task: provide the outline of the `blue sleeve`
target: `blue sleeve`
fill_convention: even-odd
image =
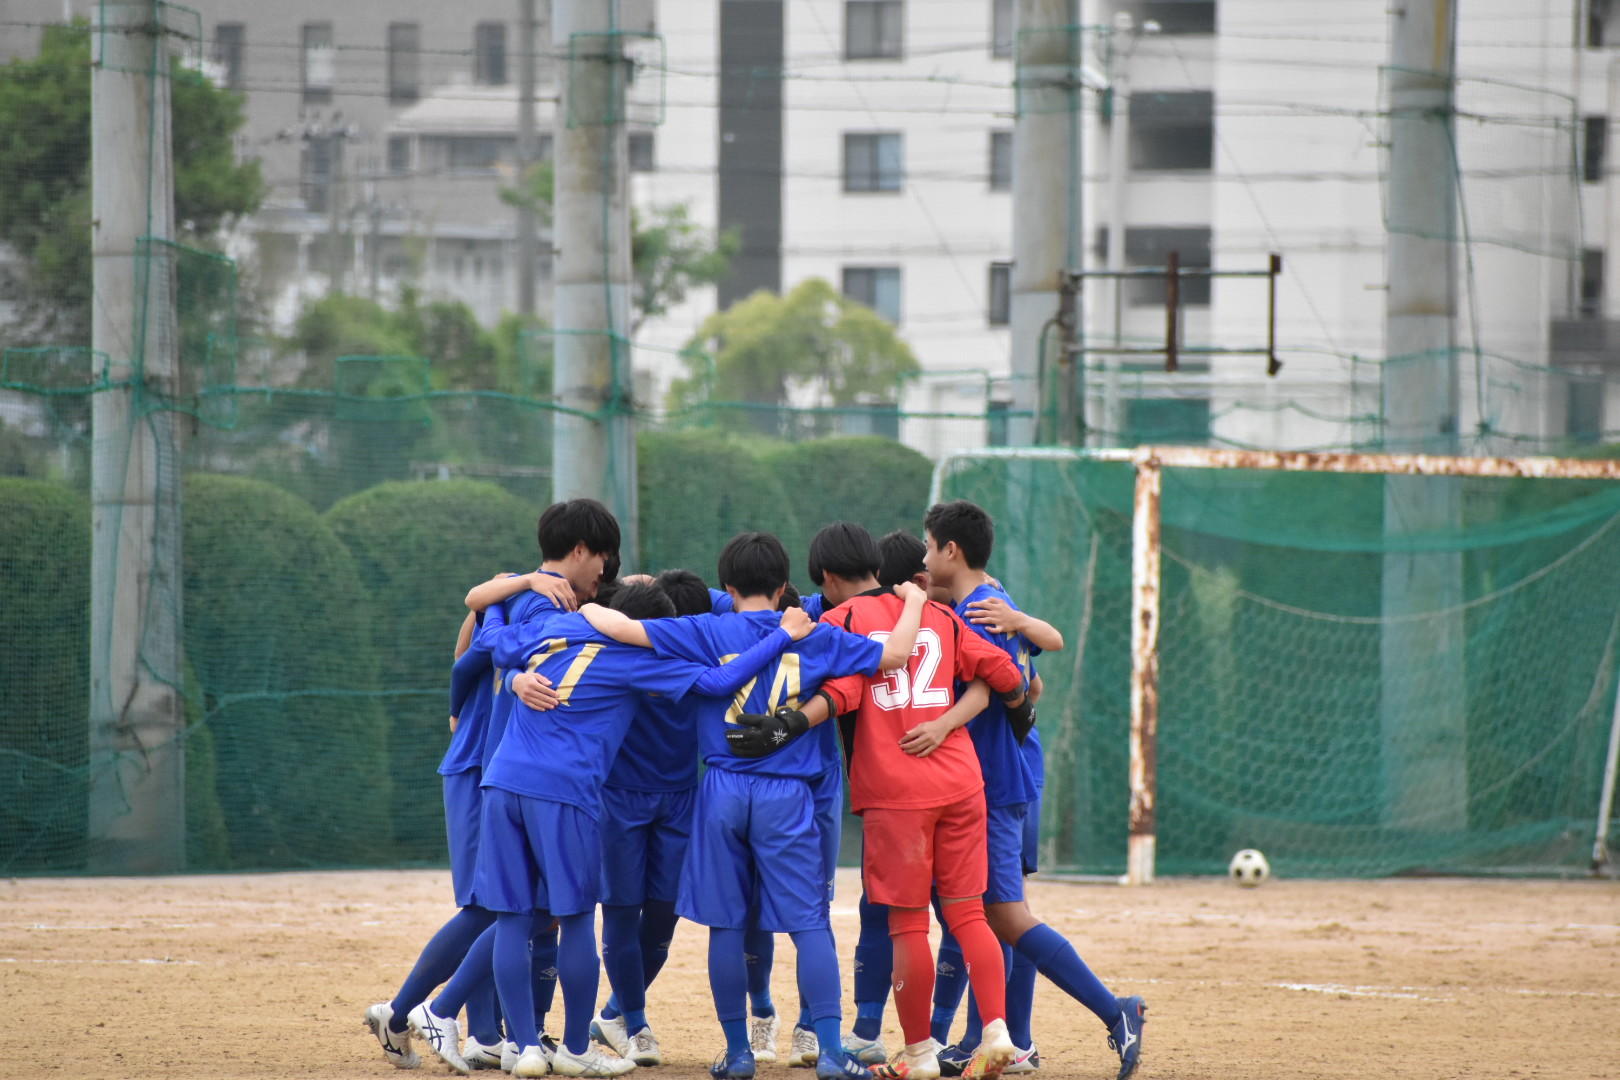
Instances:
[[[615,644],[613,648],[626,650],[627,661],[623,678],[628,685],[640,691],[659,694],[677,700],[686,694],[705,669],[698,665],[679,660],[660,658],[648,650]]]
[[[710,588],[711,609],[714,614],[730,613],[734,610],[733,602],[729,593],[723,590]]]
[[[486,650],[470,647],[455,662],[452,668],[450,686],[450,715],[459,717],[468,699],[481,680],[489,675],[491,658]]]
[[[787,632],[778,628],[767,635],[729,662],[706,669],[691,687],[691,692],[710,697],[728,697],[736,693],[765,666],[780,656],[793,641]]]
[[[715,650],[704,630],[704,616],[685,616],[680,618],[647,620],[640,623],[647,634],[651,648],[660,658],[673,659],[708,666],[718,662],[720,654]]]
[[[826,603],[824,595],[820,593],[801,598],[801,607],[812,620],[820,620],[826,609]]]
[[[880,642],[836,626],[820,624],[812,632],[811,637],[822,636],[823,660],[827,667],[826,678],[857,674],[875,674],[880,670],[884,647]]]
[[[486,611],[486,640],[480,641],[490,649],[494,666],[502,668],[513,668],[521,665],[537,644],[547,636],[545,625],[548,617],[558,613],[556,606],[547,598],[531,592],[507,603],[512,604],[505,614],[508,624],[488,631],[489,612]],[[493,611],[498,604],[488,610]]]

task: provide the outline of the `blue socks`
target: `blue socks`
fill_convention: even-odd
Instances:
[[[612,1006],[624,1014],[628,1032],[635,1033],[645,1026],[645,979],[640,933],[640,908],[636,906],[604,906],[602,910],[603,920],[603,964],[607,972],[613,992]]]
[[[547,1016],[554,1002],[558,975],[557,962],[559,947],[559,935],[557,929],[546,924],[532,939],[530,944],[535,1013],[537,1031],[544,1033]]]
[[[833,1052],[841,1055],[841,997],[836,950],[831,929],[794,932],[792,936],[797,953],[797,982],[804,1013],[808,1013],[809,1025],[801,1017],[801,1025],[813,1027],[823,1052]]]
[[[679,919],[673,901],[648,899],[642,905],[639,935],[644,975],[644,987],[650,987],[667,960],[674,932]]]
[[[507,1025],[508,1036],[521,1049],[538,1044],[538,1029],[536,1025],[530,951],[530,940],[536,916],[526,913],[499,913],[495,924],[493,969],[496,984]]]
[[[486,1046],[498,1044],[503,1037],[501,1026],[498,999],[492,979],[486,980],[467,1000],[468,1034]]]
[[[1006,1003],[1007,1020],[1010,1038],[1021,1049],[1028,1049],[1033,1041],[1031,1026],[1036,981],[1038,973],[1035,964],[1025,955],[1013,951],[1009,970]]]
[[[1039,924],[1022,935],[1014,947],[1019,954],[1028,958],[1040,972],[1066,993],[1083,1004],[1109,1027],[1118,1020],[1121,1013],[1115,997],[1091,971],[1064,937],[1045,924]]]
[[[860,932],[854,958],[854,998],[857,1009],[857,1018],[853,1027],[854,1034],[861,1039],[872,1040],[878,1038],[892,978],[893,964],[893,949],[888,930],[888,906],[871,903],[863,891],[860,901]]]
[[[492,923],[472,944],[460,965],[430,1006],[436,1015],[448,1017],[456,1016],[483,987],[492,985],[492,968],[496,928]]]
[[[629,957],[619,954],[624,929],[615,925],[616,912],[634,912],[641,975],[640,996],[644,1003],[645,992],[665,964],[678,918],[672,901],[647,900],[639,908],[603,906],[603,958],[613,991],[600,1013],[601,1019],[610,1020],[625,1014],[628,1031],[633,1034],[646,1025],[644,1011],[634,1016],[621,1009],[619,986],[630,985]]]
[[[750,1048],[746,1021],[748,1009],[749,975],[744,957],[744,931],[711,927],[709,940],[708,959],[709,978],[717,1016],[726,1035],[728,1055]]]
[[[414,966],[391,1003],[393,1013],[389,1024],[390,1030],[400,1034],[405,1030],[409,1011],[423,1002],[434,989],[453,975],[474,942],[494,921],[494,914],[478,906],[469,906],[461,909],[439,929],[424,948]]]
[[[565,1011],[564,1044],[574,1054],[583,1054],[589,1047],[589,1025],[595,1009],[600,971],[595,938],[595,914],[593,910],[560,918],[559,960],[557,964]]]
[[[949,1034],[962,997],[967,988],[967,975],[964,957],[953,935],[947,929],[943,930],[937,957],[936,974],[930,1030],[931,1036],[943,1045],[951,1044]]]
[[[759,1017],[769,1017],[777,1014],[771,997],[770,980],[774,958],[774,934],[755,928],[743,932],[742,946],[746,965],[746,992],[752,1006],[752,1015]]]

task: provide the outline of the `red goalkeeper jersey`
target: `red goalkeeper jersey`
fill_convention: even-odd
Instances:
[[[915,646],[905,668],[872,676],[846,676],[822,684],[840,714],[857,713],[850,765],[851,808],[856,814],[868,808],[911,809],[948,805],[982,789],[984,783],[974,746],[965,728],[956,728],[932,754],[921,758],[904,752],[899,745],[903,736],[919,724],[942,716],[955,701],[955,683],[982,678],[997,692],[1015,692],[1023,683],[1023,675],[1004,652],[969,630],[951,608],[931,601],[925,604]],[[887,639],[902,611],[903,602],[889,590],[873,591],[853,598],[822,615],[822,621],[882,642]]]

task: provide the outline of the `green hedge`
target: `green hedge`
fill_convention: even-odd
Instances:
[[[72,491],[38,479],[0,478],[0,686],[0,872],[69,869],[83,865],[87,802],[88,688],[90,526],[87,499]]]
[[[392,784],[388,768],[385,698],[379,696],[378,664],[368,636],[371,611],[351,554],[307,503],[271,485],[243,478],[193,474],[185,485],[185,649],[202,691],[205,725],[213,744],[214,785],[228,835],[230,865],[236,868],[375,863],[389,834]],[[190,776],[206,783],[195,766]]]
[[[462,600],[468,587],[501,571],[525,572],[538,562],[534,529],[540,509],[488,482],[389,482],[341,500],[324,515],[327,523],[352,555],[370,600],[372,641],[379,660],[382,685],[389,689],[389,771],[394,779],[392,814],[396,855],[405,860],[442,860],[446,848],[436,769],[448,742],[447,689],[457,628],[465,614]]]

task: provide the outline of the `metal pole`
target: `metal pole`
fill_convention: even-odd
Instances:
[[[89,785],[87,868],[100,874],[183,870],[185,860],[184,713],[182,703],[179,425],[166,403],[178,394],[178,356],[174,306],[173,225],[169,57],[162,43],[161,5],[152,0],[106,0],[95,40],[99,55],[92,71],[92,170],[93,346],[106,359],[113,388],[93,394]]]
[[[1451,0],[1407,0],[1392,15],[1391,63],[1388,72],[1390,122],[1388,276],[1383,402],[1387,452],[1456,454],[1459,402],[1454,330],[1456,306],[1456,167],[1454,139],[1454,13]],[[1381,703],[1385,821],[1390,827],[1450,832],[1466,828],[1468,806],[1461,554],[1457,551],[1414,551],[1412,537],[1456,534],[1461,522],[1461,485],[1446,479],[1389,477],[1384,485],[1385,554],[1382,574]]]
[[[1017,116],[1014,129],[1013,206],[1013,257],[1010,310],[1014,416],[1009,419],[1009,441],[1028,445],[1036,439],[1035,415],[1044,411],[1038,374],[1058,362],[1065,372],[1074,371],[1081,362],[1078,355],[1060,357],[1054,341],[1046,342],[1043,359],[1043,330],[1058,312],[1060,272],[1072,266],[1070,250],[1081,231],[1079,117],[1070,115],[1080,104],[1077,58],[1079,28],[1078,0],[1017,0],[1015,30]],[[1073,382],[1060,393],[1075,394]]]
[[[518,97],[517,166],[521,185],[528,181],[528,172],[535,163],[537,142],[535,105],[537,74],[535,0],[519,0],[518,49],[519,82]],[[537,219],[532,207],[520,205],[517,211],[517,310],[522,316],[536,315],[537,290],[536,281],[538,252]]]
[[[342,294],[344,283],[345,252],[342,240],[344,211],[342,205],[345,197],[343,186],[344,139],[340,128],[333,126],[326,135],[329,160],[328,183],[328,216],[329,295]]]
[[[1137,463],[1133,513],[1131,650],[1132,662],[1129,779],[1130,792],[1127,885],[1152,884],[1155,874],[1156,848],[1156,750],[1158,719],[1159,664],[1158,645],[1160,609],[1161,555],[1160,545],[1162,472],[1158,461],[1147,459]]]
[[[554,291],[556,338],[554,377],[557,403],[592,415],[557,414],[554,420],[553,457],[554,499],[588,496],[603,500],[620,520],[625,567],[637,566],[638,529],[634,421],[631,409],[629,326],[631,263],[625,115],[626,60],[614,18],[615,0],[558,0],[553,7],[553,41],[566,57],[556,135],[556,189],[554,227],[558,250]]]
[[[1591,869],[1594,874],[1606,868],[1610,858],[1607,846],[1607,839],[1616,784],[1617,762],[1620,757],[1620,684],[1617,689],[1607,754],[1593,848]]]
[[[1109,200],[1106,263],[1108,270],[1117,273],[1125,268],[1126,204],[1130,115],[1129,76],[1129,55],[1121,53],[1117,32],[1110,41],[1109,52],[1110,65]],[[1103,426],[1107,434],[1099,443],[1121,444],[1125,426],[1120,394],[1121,356],[1117,353],[1106,356],[1103,401]],[[1112,344],[1117,350],[1122,344],[1125,279],[1108,278],[1108,295],[1112,311]]]

